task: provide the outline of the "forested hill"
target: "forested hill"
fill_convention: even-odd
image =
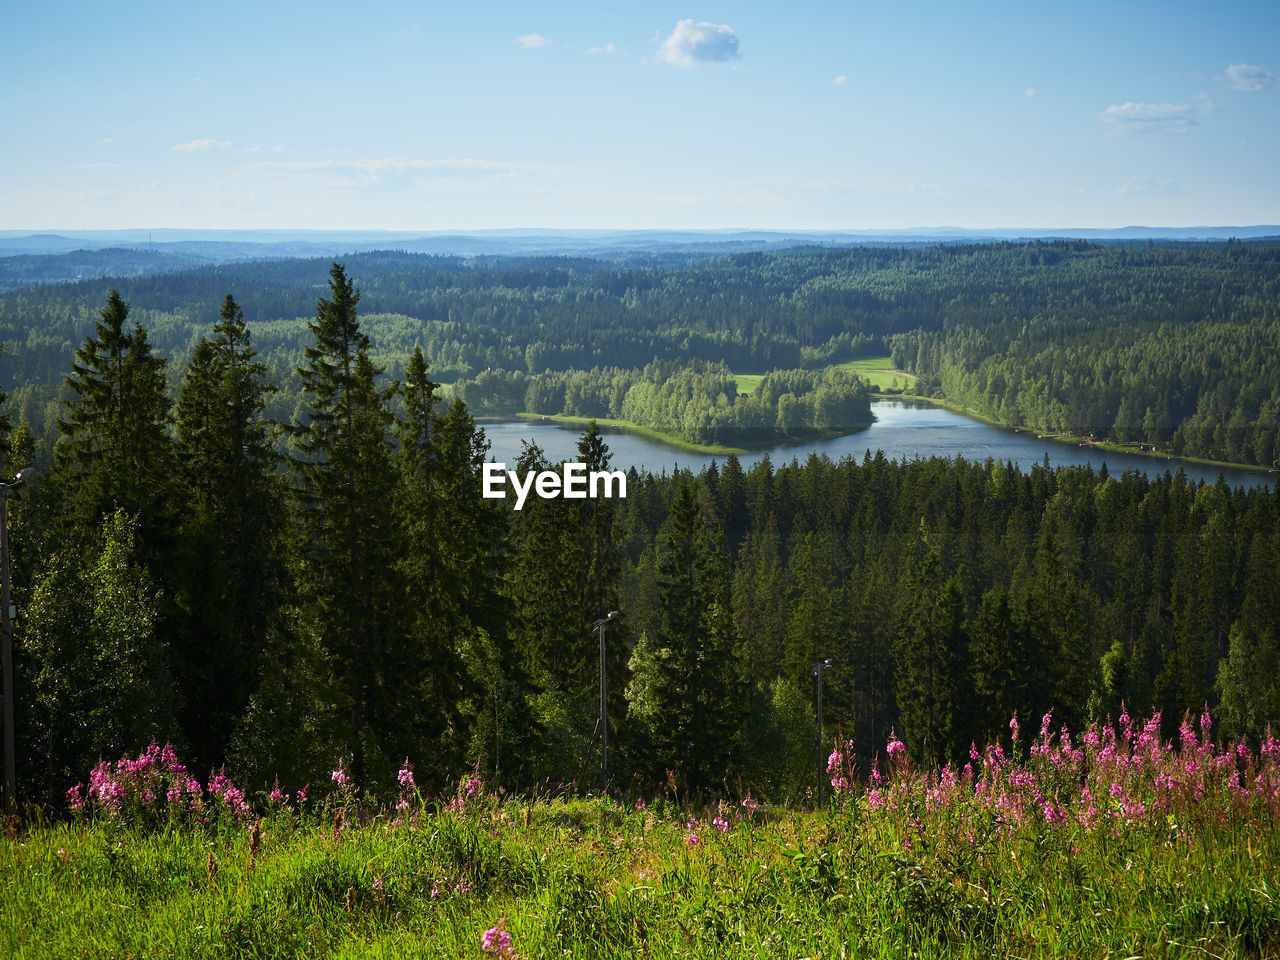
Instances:
[[[919,390],[950,398],[1002,422],[1125,442],[1152,443],[1172,453],[1271,466],[1280,450],[1280,244],[1260,241],[1207,244],[1103,245],[1075,242],[895,248],[800,249],[698,260],[679,256],[615,262],[585,258],[461,258],[385,252],[352,255],[345,264],[362,289],[360,306],[377,358],[397,378],[415,345],[421,346],[435,377],[458,385],[474,411],[520,409],[540,374],[598,370],[593,387],[600,394],[618,371],[640,371],[653,361],[724,363],[734,372],[819,368],[867,352],[891,351],[896,363],[920,376]],[[306,339],[306,319],[324,288],[328,260],[277,260],[13,291],[0,298],[0,381],[13,385],[13,402],[35,424],[48,422],[47,405],[111,287],[118,288],[159,353],[170,356],[173,380],[227,292],[239,300],[284,402],[297,391],[288,381]],[[612,411],[594,408],[576,412],[606,416]]]
[[[8,497],[14,598],[20,792],[54,801],[98,758],[173,739],[203,768],[224,762],[264,787],[275,774],[305,785],[347,757],[356,783],[380,782],[407,755],[434,790],[471,767],[518,788],[581,777],[594,759],[599,660],[591,623],[619,609],[604,659],[615,775],[649,782],[674,769],[705,787],[739,773],[772,796],[801,796],[799,760],[816,741],[808,682],[813,661],[832,657],[826,716],[866,752],[896,730],[921,762],[957,760],[1006,725],[1011,712],[1079,719],[1162,709],[1166,725],[1208,701],[1227,735],[1257,743],[1280,717],[1280,598],[1273,587],[1280,550],[1280,500],[1275,490],[1191,485],[1180,475],[1154,479],[958,461],[759,463],[659,477],[630,473],[626,499],[538,499],[522,508],[480,495],[487,442],[462,399],[446,404],[420,350],[392,389],[380,375],[354,280],[335,264],[300,347],[283,457],[265,410],[274,388],[235,298],[224,297],[216,326],[192,351],[175,405],[166,394],[166,364],[120,294],[109,294],[90,335],[78,344],[54,462]],[[625,395],[727,378],[715,361],[651,362]],[[33,437],[0,412],[8,474],[32,464]],[[590,471],[610,467],[609,447],[593,425],[582,434],[577,454]],[[833,385],[810,370],[763,378],[753,398],[812,377],[815,396]],[[755,274],[792,267],[767,259],[706,266]],[[525,449],[520,471],[550,469],[540,449]],[[801,252],[793,269],[816,266]]]

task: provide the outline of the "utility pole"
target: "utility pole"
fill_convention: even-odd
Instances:
[[[607,699],[606,656],[605,631],[608,624],[616,620],[619,615],[618,611],[610,611],[605,618],[597,619],[593,624],[592,630],[599,633],[600,652],[599,656],[600,668],[600,713],[601,745],[601,781],[600,792],[602,797],[605,795],[608,777],[607,770],[608,742],[607,733],[607,714],[606,709]]]
[[[834,665],[830,658],[813,663],[813,675],[816,679],[817,685],[817,706],[819,726],[818,735],[818,757],[819,769],[818,792],[818,807],[822,808],[823,800],[824,780],[827,772],[823,752],[824,743],[823,726],[823,706],[822,702],[823,684],[823,674]]]
[[[7,524],[7,498],[10,490],[22,484],[32,471],[28,469],[19,472],[12,483],[0,483],[0,621],[3,627],[3,649],[2,653],[3,681],[5,795],[6,812],[11,815],[17,814],[13,678],[12,647],[13,618],[16,612],[11,605],[8,537]]]

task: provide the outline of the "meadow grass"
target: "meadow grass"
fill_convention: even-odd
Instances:
[[[689,810],[673,805],[640,812],[600,799],[536,803],[492,800],[461,817],[442,812],[393,828],[385,818],[337,831],[316,816],[269,818],[251,866],[248,828],[151,830],[63,824],[26,831],[6,842],[0,952],[9,957],[270,957],[325,956],[480,957],[483,932],[504,922],[521,956],[835,957],[840,956],[1273,956],[1280,947],[1280,841],[1275,830],[1211,829],[1171,840],[1167,830],[1133,829],[1114,835],[1031,827],[962,844],[944,822],[916,831],[869,816],[859,803],[821,814],[783,813],[733,821],[724,834],[693,814],[699,842],[690,846]]]
[[[870,381],[873,388],[878,391],[903,390],[910,386],[917,379],[913,375],[895,368],[891,356],[882,356],[856,359],[833,365],[833,368],[852,372]]]
[[[916,380],[915,376],[894,368],[892,358],[888,356],[860,358],[830,365],[829,369],[845,370],[867,379],[875,391],[902,391]],[[753,394],[765,377],[766,373],[734,373],[739,394]]]
[[[1074,746],[1045,732],[1026,754],[991,747],[963,772],[914,772],[898,742],[865,783],[854,779],[838,749],[830,761],[833,803],[818,813],[760,806],[752,797],[709,799],[662,790],[653,799],[567,796],[534,799],[489,793],[473,775],[452,799],[424,800],[402,770],[400,800],[393,809],[359,804],[347,785],[319,804],[274,802],[260,821],[214,801],[147,819],[144,807],[113,801],[73,822],[15,825],[0,845],[0,955],[7,957],[707,957],[1268,957],[1280,954],[1280,833],[1276,825],[1276,742],[1261,758],[1196,742],[1173,749],[1136,725]]]

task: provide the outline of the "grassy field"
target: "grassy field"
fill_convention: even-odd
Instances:
[[[909,386],[916,379],[913,375],[894,368],[891,356],[861,358],[834,365],[836,369],[851,371],[868,380],[876,391],[901,390]]]
[[[913,375],[894,368],[890,356],[857,359],[833,365],[833,368],[850,371],[870,381],[873,388],[878,391],[895,390],[902,390],[916,379]],[[764,373],[736,373],[735,377],[739,394],[752,394],[759,386],[765,375]]]
[[[647,798],[521,798],[491,793],[473,774],[450,797],[423,800],[405,768],[395,806],[363,808],[343,786],[319,804],[278,795],[261,821],[226,783],[205,801],[188,794],[163,808],[143,757],[96,775],[89,793],[106,798],[79,822],[14,827],[0,843],[0,955],[7,957],[705,957],[717,960],[744,957],[1270,957],[1280,953],[1279,741],[1268,741],[1261,756],[1183,736],[1179,749],[1165,748],[1147,724],[1087,731],[1079,747],[1048,732],[1048,722],[1030,751],[990,747],[963,772],[917,773],[896,741],[864,783],[837,750],[829,765],[835,803],[820,813],[762,806],[753,797],[689,798],[673,780]]]

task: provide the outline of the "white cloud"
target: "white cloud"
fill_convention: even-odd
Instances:
[[[208,138],[200,138],[170,147],[172,151],[185,153],[206,151],[214,149],[226,149],[232,146],[232,142]]]
[[[616,53],[616,49],[614,43],[608,43],[602,46],[593,46],[588,48],[586,52],[593,54],[598,54],[611,55]]]
[[[1139,102],[1127,102],[1120,105],[1113,104],[1100,114],[1100,119],[1119,132],[1184,133],[1199,122],[1192,116],[1196,109],[1188,104],[1150,104]]]
[[[278,144],[271,145],[255,144],[254,145],[244,148],[245,152],[256,153],[278,153],[283,152],[283,146]]]
[[[94,140],[94,145],[108,145],[113,143],[113,138],[109,137],[105,137]]]
[[[1037,90],[1032,87],[1028,87],[1024,92],[1024,97],[1035,97],[1037,94]]]
[[[843,86],[847,84],[848,80],[847,75],[840,75],[835,77],[832,81],[834,85],[839,86]]]
[[[1234,90],[1250,92],[1280,88],[1280,81],[1260,67],[1244,63],[1229,65],[1225,72],[1227,85]]]
[[[516,42],[525,49],[531,49],[543,47],[549,45],[551,41],[546,37],[537,33],[530,33],[519,37]]]
[[[559,169],[527,164],[471,158],[429,160],[420,158],[383,157],[373,158],[329,160],[261,161],[245,164],[245,169],[274,173],[319,173],[356,174],[355,178],[348,176],[342,183],[352,186],[397,183],[396,178],[415,177],[439,178],[486,177],[490,180],[516,177],[531,172],[553,171]]]
[[[657,52],[657,61],[685,68],[708,64],[728,62],[738,57],[739,40],[732,28],[727,25],[718,25],[686,19],[678,22],[672,33],[660,46]]]
[[[1206,93],[1200,93],[1192,97],[1192,107],[1201,115],[1209,115],[1219,111],[1221,109],[1217,103]]]
[[[1144,176],[1127,177],[1122,184],[1116,191],[1117,195],[1128,196],[1172,195],[1180,192],[1179,184],[1171,178],[1156,178]]]

